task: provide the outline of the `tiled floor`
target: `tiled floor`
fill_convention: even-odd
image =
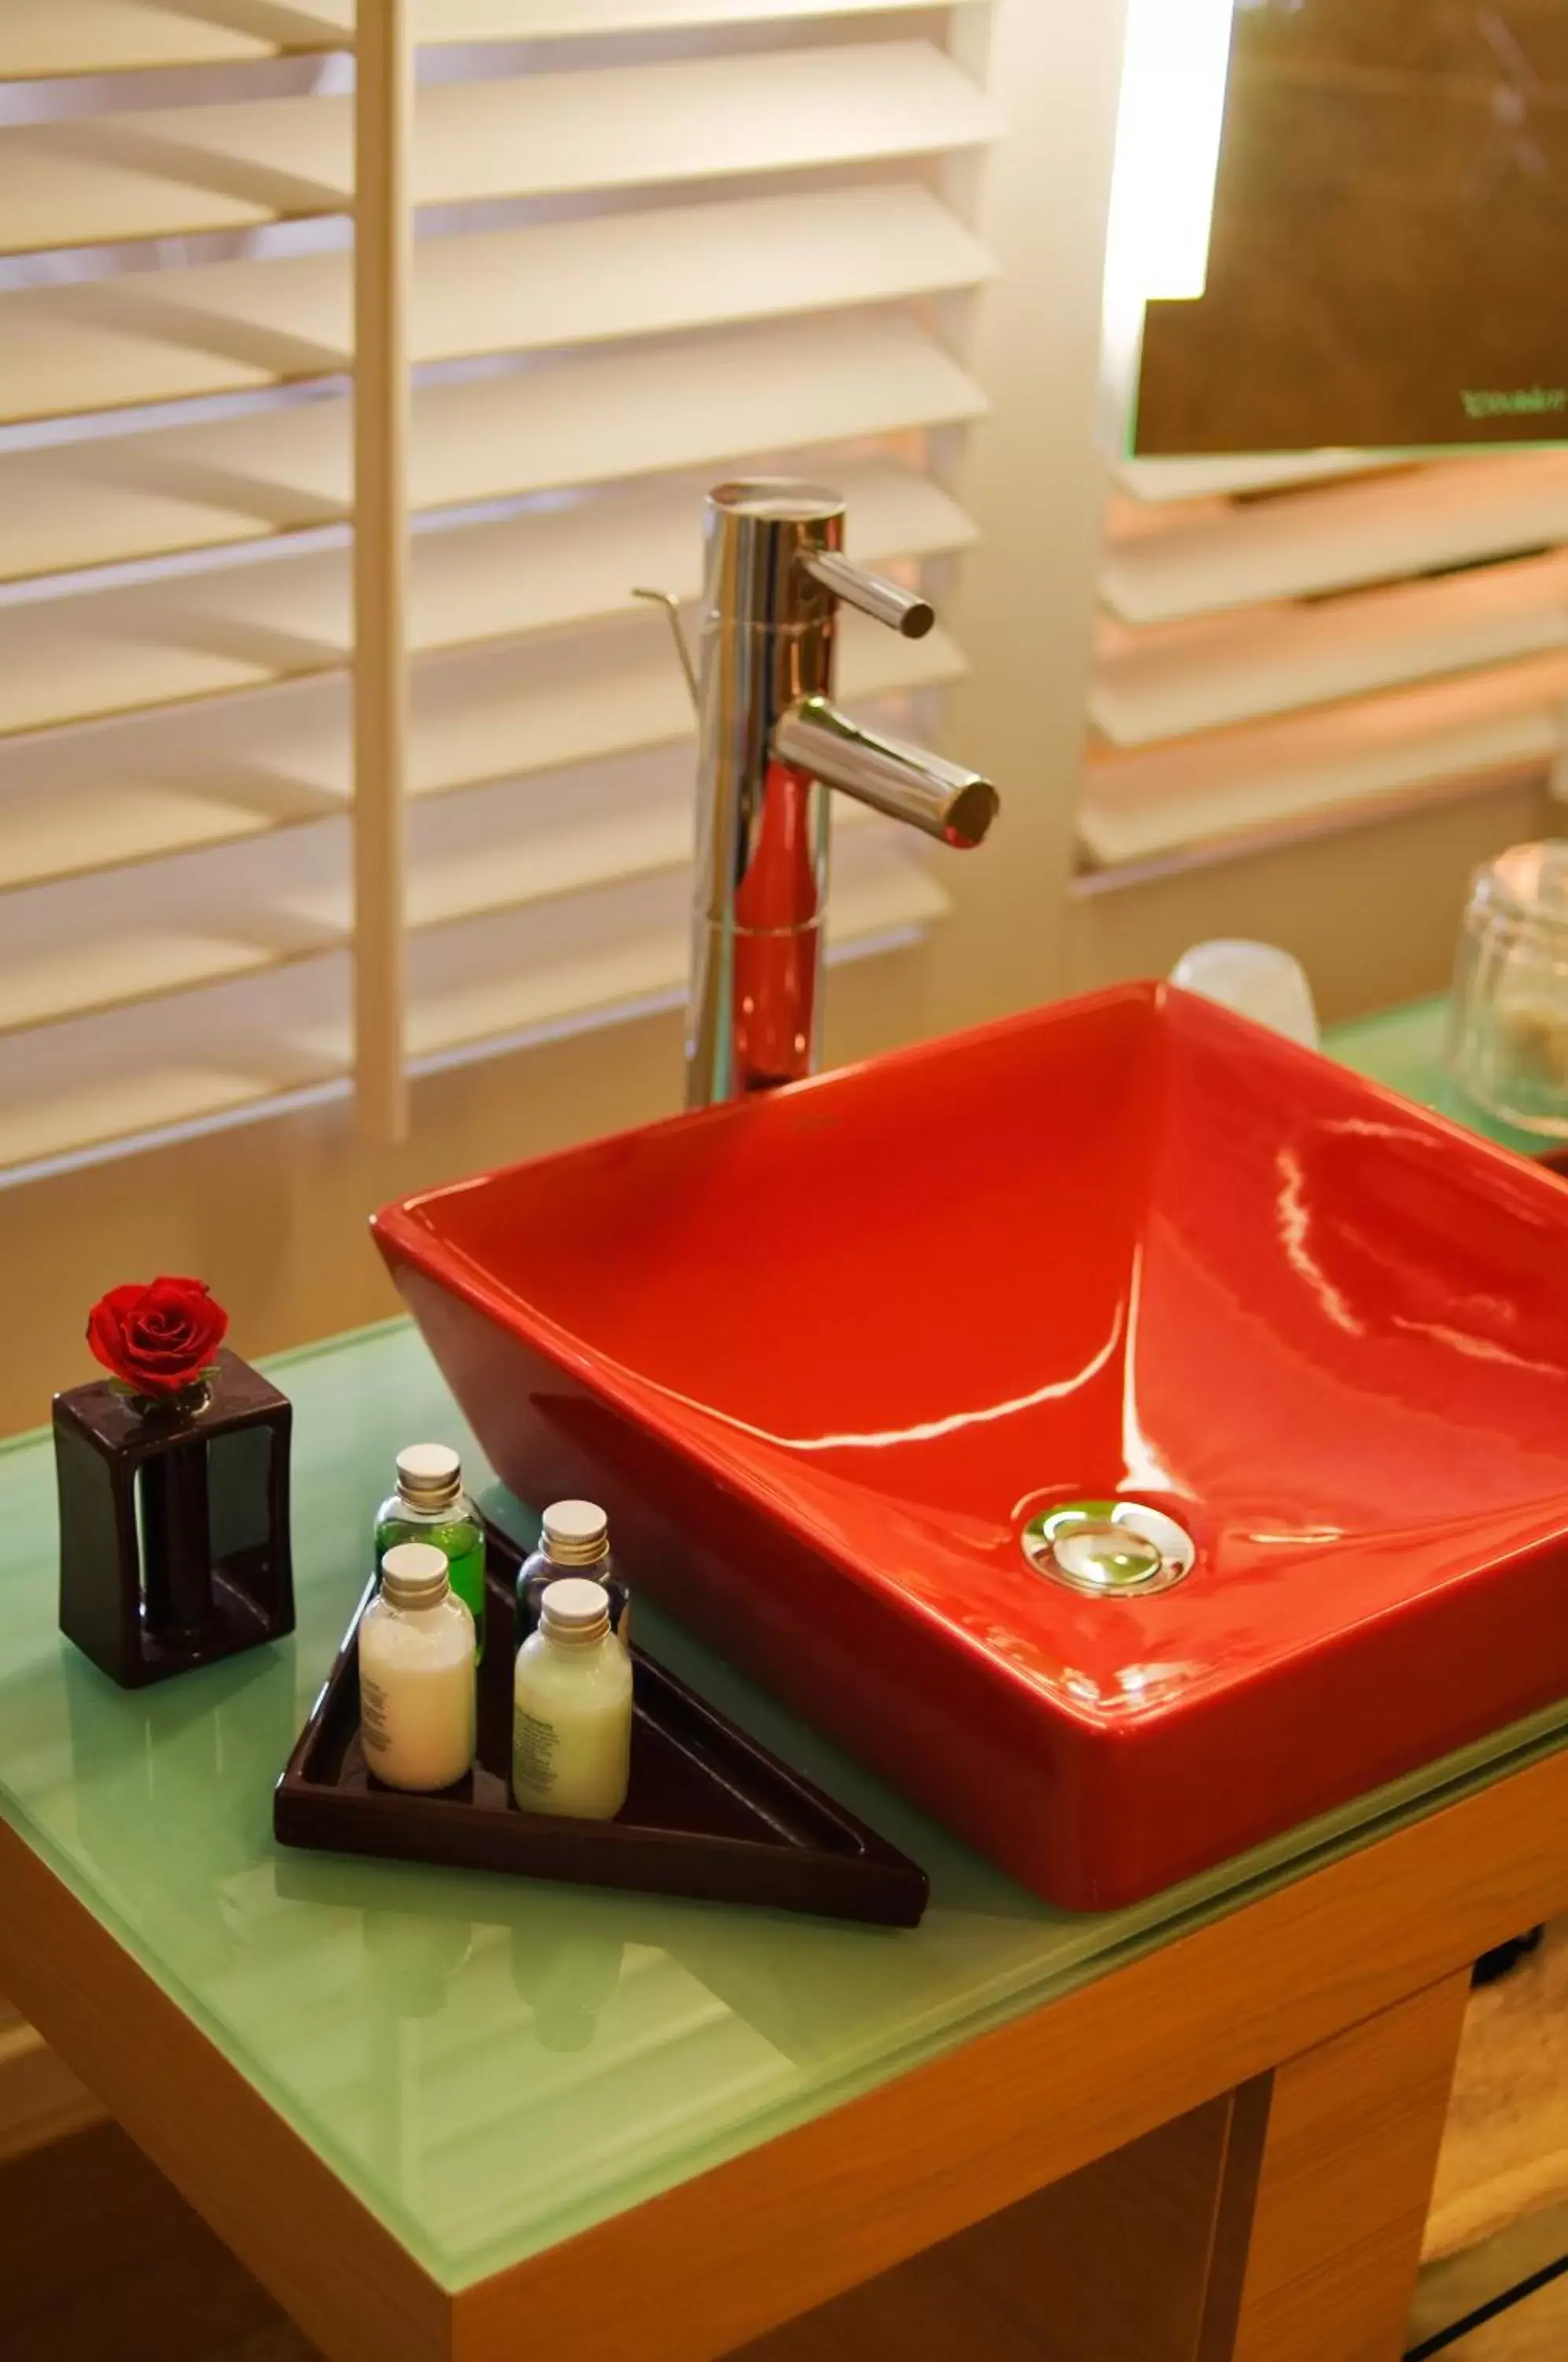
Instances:
[[[1456,2255],[1529,2215],[1568,2202],[1568,1921],[1549,1927],[1540,1948],[1499,1982],[1474,1995],[1468,2015],[1434,2197],[1427,2246],[1428,2257]]]
[[[1522,2284],[1568,2253],[1568,2205],[1524,2217],[1474,2248],[1428,2266],[1423,2271],[1408,2333],[1414,2346]]]
[[[1444,2350],[1435,2362],[1562,2362],[1568,2354],[1568,2278],[1556,2282]]]
[[[1525,2280],[1568,2252],[1568,1923],[1550,1927],[1541,1948],[1505,1979],[1472,1998],[1428,2234],[1428,2257],[1409,2331],[1415,2345]],[[1568,2362],[1568,2281],[1555,2283],[1443,2350],[1436,2362]]]

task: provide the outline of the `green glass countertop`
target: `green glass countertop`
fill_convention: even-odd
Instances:
[[[433,1435],[463,1446],[482,1490],[484,1464],[418,1338],[402,1322],[329,1343],[270,1365],[296,1405],[294,1528],[300,1627],[291,1641],[138,1694],[120,1693],[58,1635],[52,1454],[46,1436],[0,1450],[0,1813],[444,2285],[463,2287],[719,2162],[1562,1742],[1568,1704],[1132,1911],[1087,1918],[1052,1911],[966,1849],[645,1606],[638,1637],[710,1696],[927,1865],[933,1896],[924,1925],[911,1933],[281,1850],[271,1838],[271,1787],[331,1659],[367,1573],[370,1522],[398,1444]],[[1343,1044],[1353,1058],[1428,1096],[1435,1020],[1413,1011],[1375,1038],[1363,1027]]]
[[[1448,1006],[1443,997],[1412,1003],[1342,1026],[1330,1033],[1325,1046],[1342,1062],[1470,1129],[1528,1154],[1559,1144],[1540,1140],[1490,1116],[1465,1098],[1447,1075],[1441,1059]]]

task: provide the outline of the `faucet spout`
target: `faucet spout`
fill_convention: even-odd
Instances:
[[[884,814],[903,822],[955,849],[969,850],[983,842],[1000,805],[994,785],[983,776],[915,745],[864,728],[837,709],[827,698],[818,695],[802,699],[781,715],[773,732],[773,750],[783,761]]]

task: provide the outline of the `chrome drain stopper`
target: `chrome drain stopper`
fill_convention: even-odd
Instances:
[[[1145,1596],[1172,1588],[1191,1571],[1197,1553],[1191,1537],[1169,1516],[1146,1505],[1128,1500],[1088,1500],[1061,1505],[1032,1518],[1021,1536],[1023,1553],[1033,1569],[1085,1595],[1108,1597]]]

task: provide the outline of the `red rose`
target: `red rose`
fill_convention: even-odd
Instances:
[[[138,1396],[167,1397],[193,1387],[211,1365],[228,1327],[228,1314],[213,1299],[205,1284],[191,1278],[162,1276],[147,1285],[128,1284],[112,1289],[91,1309],[86,1338],[94,1358]]]

